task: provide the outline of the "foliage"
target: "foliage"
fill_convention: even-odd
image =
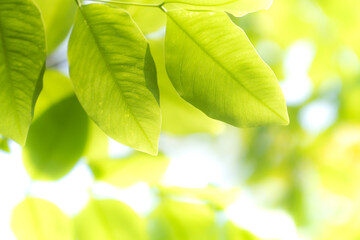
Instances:
[[[150,187],[155,203],[146,214],[137,213],[118,198],[99,196],[89,190],[89,203],[78,213],[68,217],[52,202],[32,196],[31,188],[12,214],[12,230],[18,239],[177,239],[181,240],[218,239],[261,239],[263,235],[250,227],[247,223],[264,221],[262,217],[242,209],[246,222],[239,225],[231,215],[232,203],[251,195],[258,205],[268,209],[281,209],[290,215],[297,227],[297,234],[307,239],[359,239],[359,166],[360,146],[359,107],[360,45],[358,1],[292,0],[275,0],[269,10],[272,0],[180,0],[106,0],[84,1],[62,0],[1,0],[0,6],[0,151],[10,152],[14,141],[22,145],[23,164],[32,180],[58,180],[69,173],[76,164],[86,164],[95,176],[93,186],[100,182],[122,190],[140,183]],[[173,146],[179,153],[184,145],[178,143],[195,133],[206,133],[197,139],[210,139],[215,154],[220,147],[219,159],[231,169],[232,184],[224,186],[216,182],[200,189],[162,185],[165,172],[173,160],[172,149],[168,150],[167,135],[180,140]],[[132,148],[127,155],[114,156],[109,153],[110,138]],[[68,61],[58,52],[66,43],[69,68],[61,68]],[[282,226],[283,237],[267,237],[271,239],[294,239],[284,234],[289,230]],[[194,166],[189,166],[182,175],[186,179]],[[310,85],[306,96],[301,94],[306,83]],[[222,146],[220,140],[228,137],[236,134]],[[237,127],[257,127],[240,129],[230,128],[227,123]],[[211,167],[210,162],[202,167],[204,172]],[[284,89],[288,110],[280,86]],[[288,127],[267,125],[285,125],[292,121]],[[267,222],[269,226],[277,220]]]

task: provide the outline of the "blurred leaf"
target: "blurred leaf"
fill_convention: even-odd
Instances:
[[[165,45],[166,66],[170,79],[180,95],[186,100],[213,118],[218,119],[239,127],[257,126],[267,124],[289,124],[285,101],[276,77],[269,67],[259,57],[243,31],[234,25],[225,13],[193,12],[182,10],[168,11],[168,21]]]
[[[68,52],[70,68],[70,74],[77,97],[87,113],[102,130],[114,139],[137,150],[156,155],[158,151],[158,140],[160,132],[161,119],[158,101],[158,91],[155,65],[150,53],[147,41],[129,15],[123,10],[102,4],[89,4],[81,7],[78,12],[76,22],[70,39]]]
[[[260,239],[251,233],[238,227],[233,223],[231,222],[227,222],[225,225],[226,236],[226,240],[256,240]]]
[[[222,128],[222,123],[208,117],[202,112],[181,98],[172,85],[166,73],[164,57],[164,39],[158,39],[156,40],[150,40],[151,51],[153,55],[156,64],[158,77],[158,81],[160,93],[160,101],[162,116],[162,130],[169,133],[176,134],[189,134],[193,133],[206,132],[214,134],[218,133]]]
[[[146,182],[151,185],[159,183],[169,164],[169,159],[164,156],[165,155],[160,154],[156,157],[145,154],[140,152],[136,152],[128,157],[120,159],[105,159],[93,160],[89,161],[89,165],[94,173],[96,179],[104,181],[119,187],[128,187],[138,182]]]
[[[17,142],[22,146],[25,142],[28,130],[32,120],[35,102],[41,90],[42,84],[42,77],[45,64],[45,59],[46,55],[44,29],[40,13],[31,0],[1,0],[0,5],[0,80],[0,134]]]
[[[212,204],[215,208],[219,209],[223,209],[233,202],[234,202],[238,193],[238,189],[231,189],[227,190],[208,186],[209,187],[198,189],[193,188],[171,187],[160,187],[160,192],[163,197],[168,196],[178,199],[178,198],[194,200],[203,200],[207,202]]]
[[[273,0],[253,0],[249,1],[239,0],[218,0],[216,1],[210,0],[164,0],[166,9],[176,9],[181,8],[191,10],[204,10],[221,11],[225,11],[230,13],[236,16],[241,16],[246,14],[252,12],[260,10],[267,9],[271,6]]]
[[[73,94],[73,91],[70,80],[60,72],[55,70],[47,69],[44,74],[43,83],[43,88],[40,94],[35,107],[35,114],[34,119],[42,115],[43,112],[56,103],[65,98]]]
[[[13,210],[11,222],[11,227],[18,240],[73,240],[73,234],[70,219],[56,206],[50,202],[42,199],[34,198],[26,198]]]
[[[88,119],[85,113],[82,109],[75,96],[71,96],[54,105],[41,115],[33,124],[30,129],[28,138],[25,146],[23,150],[23,162],[28,172],[33,179],[42,180],[55,180],[64,176],[67,172],[71,170],[83,153],[86,144],[88,125]]]
[[[74,18],[76,10],[76,5],[75,1],[71,0],[34,0],[39,7],[43,17],[46,31],[45,30],[46,34],[48,53],[50,53],[64,40],[68,33],[73,23]]]
[[[91,159],[95,159],[106,158],[109,156],[109,140],[106,134],[92,121],[90,121],[89,128],[89,132],[87,142],[86,150],[84,156],[91,160]]]
[[[8,144],[8,139],[6,138],[2,138],[4,137],[0,136],[0,150],[2,150],[9,153],[10,151]]]
[[[149,219],[149,223],[150,239],[153,240],[219,240],[219,230],[216,225],[215,218],[215,213],[208,205],[174,201],[170,200],[163,200],[158,207],[152,214]]]
[[[139,216],[129,207],[124,203],[114,200],[91,200],[88,204],[74,219],[74,223],[76,231],[77,240],[142,240],[146,239],[146,230],[144,224]]]

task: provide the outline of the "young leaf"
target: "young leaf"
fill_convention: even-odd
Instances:
[[[88,118],[74,95],[65,99],[54,105],[46,111],[34,122],[29,131],[29,135],[25,146],[23,150],[23,158],[24,164],[28,172],[33,179],[42,180],[55,180],[60,178],[70,171],[82,155],[86,145],[88,125]]]
[[[122,240],[142,240],[146,239],[145,227],[141,219],[130,207],[123,203],[115,200],[91,200],[86,207],[74,218],[74,222],[76,231],[76,239],[81,240]]]
[[[147,41],[128,14],[123,10],[102,4],[92,4],[84,6],[78,11],[75,24],[69,44],[68,54],[70,66],[70,73],[76,94],[80,102],[88,114],[102,130],[115,140],[141,151],[156,155],[158,150],[158,139],[160,132],[161,119],[158,101],[158,89],[156,79],[156,70]]]
[[[47,45],[48,53],[50,53],[64,40],[68,33],[72,25],[75,16],[76,8],[76,4],[74,0],[34,0],[39,7],[41,11],[43,17],[46,30],[45,33],[46,33]]]
[[[225,11],[237,17],[242,16],[248,13],[254,12],[260,10],[267,9],[272,5],[272,0],[215,0],[217,1],[211,0],[164,0],[166,9],[176,9],[181,8],[189,10],[204,10],[221,11]]]
[[[73,240],[73,234],[70,219],[56,206],[50,202],[42,199],[34,198],[27,198],[22,202],[13,210],[11,222],[12,229],[18,240]]]
[[[160,154],[157,156],[152,156],[138,152],[137,152],[132,155],[128,157],[121,159],[107,159],[91,160],[89,164],[97,180],[101,180],[120,187],[128,187],[138,182],[146,182],[150,184],[154,184],[159,183],[169,164],[169,159],[164,156],[165,155]]]
[[[239,127],[257,126],[267,124],[288,124],[288,118],[285,100],[275,75],[269,67],[262,61],[249,41],[245,33],[232,22],[224,12],[198,12],[182,10],[168,11],[168,21],[165,44],[165,51],[167,72],[175,88],[182,97],[211,117]]]
[[[45,48],[45,44],[44,29],[40,13],[35,5],[29,0],[1,0],[0,3],[0,90],[0,134],[17,142],[22,145],[25,143],[28,130],[32,120],[34,107],[37,98],[41,90],[42,84],[42,76],[45,64],[45,59],[46,55]]]

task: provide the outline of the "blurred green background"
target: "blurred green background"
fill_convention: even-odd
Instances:
[[[74,159],[58,168],[62,158],[40,168],[26,159],[33,153],[24,149],[22,165],[20,149],[16,144],[10,143],[11,154],[1,152],[0,167],[1,239],[31,239],[92,239],[211,240],[284,239],[355,240],[360,238],[360,132],[360,0],[274,0],[271,9],[250,14],[240,18],[229,17],[244,30],[260,55],[276,74],[286,97],[291,124],[285,127],[264,127],[239,130],[210,119],[178,97],[166,76],[161,57],[163,29],[148,36],[158,70],[163,118],[163,131],[160,141],[161,155],[156,158],[137,153],[108,139],[95,125],[86,121],[76,108],[78,125],[89,129],[86,144],[80,131],[87,131],[76,127],[74,142],[84,142],[85,154],[77,153]],[[69,94],[66,60],[66,48],[60,46],[48,60],[53,70],[48,70],[45,76],[45,86],[35,113],[35,121],[48,122],[70,101],[75,101]],[[1,148],[7,150],[6,140],[0,139]],[[71,159],[65,152],[60,157]],[[36,123],[29,133],[36,132]]]

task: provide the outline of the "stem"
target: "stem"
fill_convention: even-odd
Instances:
[[[163,3],[166,4],[182,4],[191,6],[208,7],[212,7],[221,6],[237,2],[239,0],[230,0],[226,2],[221,3],[207,4],[200,4],[188,2],[186,2],[179,0],[169,0],[166,2]]]
[[[80,0],[75,0],[76,3],[78,7],[81,7],[81,4]]]
[[[129,2],[125,2],[113,0],[108,0],[110,1],[104,0],[95,0],[93,1],[99,2],[110,3],[122,5],[130,5],[134,6],[149,7],[160,7],[164,4],[163,3],[159,4],[149,4],[139,3]]]

